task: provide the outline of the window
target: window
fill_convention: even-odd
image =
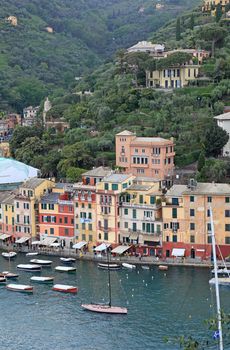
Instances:
[[[46,203],[42,203],[41,205],[41,209],[47,209],[47,204]]]
[[[168,223],[164,223],[164,229],[168,229],[169,225]]]
[[[101,233],[99,233],[98,237],[101,241]]]
[[[210,217],[210,209],[208,209],[207,212],[207,217]]]
[[[85,208],[85,204],[83,202],[81,206],[83,208]]]
[[[8,211],[8,207],[9,206],[5,205],[5,211]]]
[[[92,231],[92,224],[88,224],[88,230],[91,231]]]
[[[85,230],[85,223],[82,223],[82,230]]]
[[[195,236],[194,235],[190,235],[190,243],[195,243]]]
[[[150,196],[150,204],[155,204],[155,196]]]
[[[172,205],[179,205],[179,199],[177,198],[172,198]]]
[[[172,237],[172,241],[175,242],[177,242],[177,235],[173,235]]]
[[[190,196],[190,202],[194,202],[194,196]]]
[[[78,207],[78,203],[76,202],[75,206]]]
[[[64,217],[64,223],[67,224],[68,224],[68,218],[66,217]]]
[[[230,236],[226,236],[228,237],[225,237],[225,244],[230,244]]]
[[[71,225],[74,225],[74,219],[72,217],[71,221]]]
[[[230,231],[230,224],[225,224],[225,231]]]
[[[230,203],[230,197],[225,197],[225,203]]]
[[[16,202],[16,208],[19,208],[19,202]]]
[[[90,233],[89,237],[89,241],[92,242],[93,241],[93,237]]]
[[[225,210],[225,217],[230,217],[230,210]]]
[[[128,229],[128,222],[124,222],[124,228]]]
[[[133,209],[132,215],[133,213],[132,218],[136,218],[136,209]]]
[[[109,184],[108,183],[104,183],[104,190],[109,190]]]
[[[211,223],[207,223],[207,231],[211,231]]]
[[[108,240],[108,232],[104,232],[104,240]]]
[[[85,241],[86,241],[86,234],[82,234],[82,240]]]
[[[190,216],[193,217],[195,216],[195,210],[194,209],[190,209]]]
[[[140,195],[139,198],[139,203],[142,204],[143,204],[143,195]]]
[[[54,233],[54,228],[50,228],[50,234],[53,235]]]
[[[132,229],[135,233],[137,230],[137,224],[135,223],[133,223],[132,228]]]
[[[49,210],[54,210],[54,204],[49,204]]]
[[[171,241],[169,240],[169,236],[166,236],[166,242],[167,242]]]
[[[112,190],[114,191],[118,190],[118,184],[112,184]]]
[[[67,228],[64,229],[64,234],[67,235],[69,234],[69,229]]]
[[[190,230],[195,230],[195,223],[190,223]]]
[[[88,208],[91,209],[92,207],[92,205],[90,204],[88,204]]]
[[[211,235],[209,235],[207,240],[209,244],[210,243],[211,244],[212,243],[212,239]]]
[[[128,209],[126,207],[124,210],[124,215],[128,215]]]
[[[212,201],[212,197],[208,196],[207,199],[208,203],[211,203]]]
[[[177,208],[172,208],[172,218],[177,218]]]
[[[62,218],[59,218],[59,223],[62,223]]]

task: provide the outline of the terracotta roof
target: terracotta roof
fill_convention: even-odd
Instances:
[[[86,172],[81,175],[86,176],[102,177],[109,176],[107,175],[111,174],[111,170],[112,172],[111,168],[107,167],[99,166],[101,167],[93,168],[93,169]]]
[[[135,136],[135,133],[133,133],[127,130],[125,130],[121,132],[115,135],[118,136],[128,136],[132,135]]]

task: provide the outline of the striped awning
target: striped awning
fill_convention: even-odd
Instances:
[[[3,234],[1,235],[0,236],[0,240],[4,240],[12,236],[9,234]]]
[[[20,244],[27,242],[30,238],[31,237],[23,237],[19,238],[19,239],[15,241],[15,243]]]
[[[120,254],[122,254],[130,248],[131,248],[131,246],[127,246],[121,245],[117,247],[112,250],[111,253]]]
[[[72,248],[75,249],[80,249],[84,246],[88,244],[87,243],[86,241],[82,241],[80,242],[79,242],[75,244],[74,244]]]
[[[45,246],[49,246],[57,240],[57,238],[55,237],[47,237],[41,241],[40,244]]]

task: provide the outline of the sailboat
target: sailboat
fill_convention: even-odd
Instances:
[[[215,239],[214,226],[212,209],[210,206],[211,231],[212,244],[212,248],[214,267],[214,275],[216,298],[217,313],[217,317],[218,331],[215,332],[215,335],[218,336],[219,340],[219,350],[223,350],[223,343],[222,324],[221,316],[220,299],[219,290],[218,271],[217,273],[218,269],[216,254],[216,244]]]
[[[81,305],[84,309],[89,311],[98,313],[115,314],[127,314],[128,311],[127,308],[118,306],[112,306],[112,302],[111,284],[110,274],[109,263],[109,258],[108,247],[109,246],[105,245],[105,249],[107,250],[107,261],[108,281],[108,286],[109,298],[109,302],[106,304],[93,304],[95,303],[87,304],[83,304]],[[102,245],[95,248],[95,251],[101,251],[102,247],[103,249]]]

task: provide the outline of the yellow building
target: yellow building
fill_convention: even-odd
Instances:
[[[15,198],[14,202],[15,214],[15,237],[35,237],[39,232],[39,221],[38,202],[42,196],[55,186],[54,182],[45,179],[37,178],[32,178],[23,183],[19,188],[19,194]]]
[[[2,191],[0,197],[0,202],[1,200],[0,207],[0,231],[1,237],[0,235],[0,240],[4,241],[9,239],[13,241],[15,229],[14,210],[14,200],[16,195],[16,191],[15,193],[8,191]]]
[[[183,65],[175,67],[171,66],[166,69],[151,71],[146,71],[146,86],[149,87],[162,88],[166,89],[170,88],[182,88],[188,85],[189,82],[194,80],[198,77],[199,71],[199,65],[189,64],[185,64],[187,65]]]
[[[125,191],[127,192],[121,194],[120,199],[120,239],[122,243],[134,244],[136,247],[136,253],[153,256],[160,254],[162,249],[162,233],[163,229],[162,224],[162,217],[161,204],[162,192],[159,187],[159,182],[147,181],[147,179],[143,181],[136,178],[133,184]]]
[[[186,257],[205,259],[211,257],[211,232],[210,209],[211,207],[213,214],[216,242],[220,247],[221,252],[226,258],[230,253],[230,184],[198,183],[191,179],[189,186],[183,185],[175,185],[168,191],[162,204],[163,228],[163,246],[164,254],[167,258],[173,256],[173,249],[182,249]]]
[[[119,207],[120,193],[125,192],[128,187],[131,186],[135,177],[130,174],[118,174],[114,173],[106,177],[100,182],[96,184],[96,204],[97,226],[97,241],[101,243],[102,242],[108,242],[113,245],[117,245],[120,241],[120,220]]]
[[[203,13],[204,12],[209,12],[215,9],[218,4],[219,6],[219,3],[222,7],[222,11],[224,12],[225,7],[228,3],[229,5],[230,0],[204,0],[202,8]]]

